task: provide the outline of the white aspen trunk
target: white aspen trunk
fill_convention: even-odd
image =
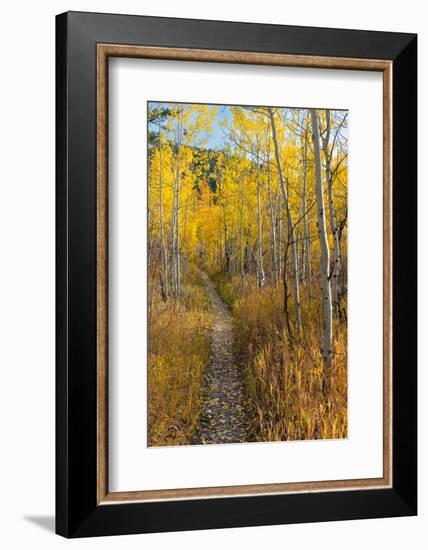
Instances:
[[[218,193],[219,201],[219,231],[220,253],[220,271],[224,271],[225,264],[224,261],[224,252],[226,245],[226,240],[223,244],[224,217],[223,203],[222,190],[221,179],[220,174],[217,169],[216,180],[216,188]]]
[[[304,283],[306,278],[306,249],[304,236],[305,232],[305,222],[303,219],[303,229],[299,230],[300,248],[300,280],[303,284]]]
[[[310,302],[312,299],[312,271],[311,264],[312,260],[311,253],[311,242],[310,238],[311,226],[310,213],[307,217],[307,222],[305,225],[305,232],[306,254],[306,268],[308,291],[308,296]]]
[[[304,274],[306,277],[309,302],[312,300],[312,283],[311,260],[310,224],[310,213],[306,212],[307,204],[306,196],[307,194],[308,154],[308,129],[306,125],[305,130],[305,134],[303,152],[303,192],[302,207],[304,212],[303,227],[303,245],[302,249],[304,253],[304,259],[303,263],[304,269]]]
[[[288,193],[286,187],[282,170],[274,116],[272,108],[268,108],[275,150],[276,161],[280,184],[287,213],[288,221],[288,247],[291,241],[294,288],[294,294],[296,321],[299,332],[300,332],[302,328],[301,311],[299,289],[298,265],[297,250],[297,244],[295,236],[295,229],[293,225],[293,221],[288,198]]]
[[[333,192],[332,185],[333,183],[331,167],[331,159],[333,151],[329,151],[330,125],[330,114],[329,110],[325,110],[326,120],[326,133],[323,139],[323,146],[325,161],[325,165],[327,184],[330,228],[332,233],[334,246],[333,265],[331,269],[332,295],[333,310],[338,317],[340,312],[339,296],[340,274],[340,245],[333,198]]]
[[[244,245],[243,240],[244,218],[244,181],[241,177],[241,198],[240,221],[240,268],[241,280],[242,286],[244,279]]]
[[[270,154],[268,150],[267,163],[267,182],[268,186],[269,208],[271,228],[270,244],[271,258],[271,279],[276,285],[278,281],[277,256],[276,232],[277,228],[276,211],[274,207],[272,195],[271,183],[270,166]]]
[[[278,185],[277,192],[275,198],[275,202],[274,206],[275,210],[275,222],[276,244],[276,249],[275,253],[276,259],[276,284],[278,285],[281,279],[282,271],[282,261],[281,256],[282,252],[281,239],[281,232],[282,228],[281,223],[281,193]]]
[[[304,224],[303,204],[302,203],[299,212],[299,218],[300,222],[296,228],[296,232],[298,244],[297,248],[298,252],[298,271],[300,284],[304,284],[305,272],[305,254],[304,231],[304,227],[301,227],[302,222]]]
[[[179,296],[181,292],[181,279],[180,248],[180,241],[179,222],[180,200],[180,173],[178,173],[177,183],[176,204],[176,283],[177,291],[176,295]]]
[[[222,230],[221,211],[221,207],[220,205],[219,214],[219,223],[218,232],[219,238],[218,236],[219,242],[219,270],[221,271],[223,268],[223,253],[222,234]]]
[[[152,216],[149,207],[147,210],[147,236],[148,234],[147,241],[147,266],[150,271],[151,265],[151,248],[152,220]],[[151,186],[152,185],[148,184],[147,189],[147,204],[150,205],[151,203]],[[151,174],[149,173],[148,177],[150,178]]]
[[[172,227],[172,284],[174,297],[179,297],[179,274],[180,266],[178,249],[179,251],[179,237],[178,233],[179,225],[179,217],[178,213],[179,203],[179,167],[177,170],[174,186],[173,204]]]
[[[302,192],[302,196],[301,207],[302,213],[301,213],[303,228],[301,236],[301,280],[304,281],[306,273],[306,244],[307,230],[306,223],[307,215],[306,211],[307,207],[306,193],[307,183],[307,132],[305,129],[305,137],[304,144],[302,148],[303,179]]]
[[[159,237],[161,253],[161,281],[162,297],[163,301],[167,301],[168,297],[168,260],[164,238],[163,213],[163,188],[162,165],[162,151],[161,128],[159,123],[159,216],[160,220],[159,225]]]
[[[229,258],[228,245],[227,226],[225,222],[224,227],[224,249],[225,267],[225,271],[228,272],[229,270]],[[225,220],[225,215],[224,217],[224,222]]]
[[[299,276],[298,263],[299,261],[298,256],[297,235],[295,229],[292,224],[293,224],[290,208],[288,206],[288,225],[289,229],[288,231],[289,239],[291,239],[292,258],[292,262],[294,285],[294,292],[295,314],[298,327],[300,332],[302,328],[300,294]]]
[[[257,166],[257,227],[258,231],[257,248],[257,284],[258,288],[262,288],[265,283],[265,277],[263,265],[262,231],[261,210],[261,182],[260,167],[257,154],[256,158]]]
[[[301,266],[300,257],[299,247],[300,237],[300,233],[298,225],[299,225],[297,221],[294,230],[294,234],[296,246],[295,249],[296,256],[295,267],[297,271],[297,278],[299,281],[299,290],[300,288],[300,284],[301,280],[300,273],[300,264]],[[300,215],[300,212],[298,212],[298,219]]]
[[[281,199],[279,196],[278,207],[278,211],[277,215],[278,223],[278,260],[279,258],[278,265],[278,280],[281,280],[282,276],[283,265],[282,258],[282,226],[281,203]]]
[[[322,347],[321,349],[323,362],[329,368],[332,364],[332,304],[330,283],[329,276],[329,268],[330,260],[325,217],[324,202],[320,148],[320,141],[317,111],[311,108],[312,129],[314,150],[315,172],[315,185],[317,204],[317,215],[318,229],[320,248],[320,261],[321,281],[322,299],[323,319],[324,321]]]
[[[176,153],[176,169],[173,194],[172,231],[172,244],[171,248],[172,264],[172,284],[173,294],[175,298],[179,297],[181,291],[180,274],[180,248],[179,225],[179,211],[180,205],[179,201],[180,195],[180,173],[181,167],[180,158],[182,129],[182,115],[181,113],[177,124],[176,143],[177,150]]]

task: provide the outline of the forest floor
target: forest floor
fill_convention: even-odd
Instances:
[[[211,303],[214,317],[212,328],[212,342],[209,363],[203,380],[202,395],[202,410],[194,443],[205,444],[230,443],[249,442],[249,428],[246,413],[245,392],[243,376],[240,365],[234,354],[234,337],[232,317],[227,307],[218,294],[215,286],[206,273],[202,273],[206,283],[206,291]]]

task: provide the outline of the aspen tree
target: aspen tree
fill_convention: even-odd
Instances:
[[[320,261],[321,283],[322,299],[323,321],[323,331],[322,346],[321,350],[323,362],[325,367],[330,367],[332,364],[332,301],[329,275],[330,263],[329,252],[325,216],[320,149],[320,141],[317,110],[311,108],[312,132],[314,151],[315,173],[315,186],[317,205],[317,218],[320,249]],[[328,380],[325,373],[325,389]]]
[[[303,204],[302,206],[304,214],[303,222],[304,228],[303,240],[305,261],[305,268],[304,268],[307,280],[308,297],[310,302],[312,298],[312,268],[311,264],[312,260],[311,255],[310,226],[310,212],[306,212],[306,206],[308,166],[308,128],[305,124],[303,155]]]
[[[265,283],[265,276],[263,264],[263,252],[262,241],[263,237],[262,232],[261,207],[261,168],[259,160],[259,152],[257,147],[257,151],[255,157],[255,161],[257,164],[257,232],[257,284],[258,288],[262,288]]]
[[[167,301],[168,297],[168,258],[164,238],[163,209],[163,179],[162,174],[163,170],[162,163],[162,144],[161,123],[159,120],[159,239],[161,254],[161,267],[160,272],[162,297],[163,301]]]
[[[330,112],[327,108],[325,111],[326,125],[326,129],[322,141],[324,154],[327,185],[329,212],[329,216],[330,228],[332,233],[334,250],[333,263],[331,270],[331,277],[332,283],[331,287],[332,295],[332,304],[333,310],[338,316],[340,311],[339,296],[340,274],[340,246],[339,235],[333,198],[333,177],[331,167],[331,162],[333,151],[333,146],[330,150],[329,144],[331,131],[331,123]]]
[[[240,263],[241,285],[243,286],[245,270],[244,272],[244,244],[243,240],[244,234],[244,179],[242,174],[240,180],[241,195],[240,216]]]
[[[278,175],[282,192],[283,198],[287,213],[288,223],[288,235],[286,249],[291,245],[292,255],[293,274],[294,286],[294,298],[295,304],[296,320],[299,333],[302,329],[302,325],[299,286],[297,248],[296,234],[289,202],[288,193],[286,187],[282,167],[274,115],[273,110],[270,106],[268,109],[270,120],[273,140],[274,142],[275,153]],[[284,271],[286,271],[286,267],[284,264]]]
[[[268,134],[267,153],[267,183],[269,203],[269,210],[271,230],[270,235],[270,243],[271,265],[271,280],[276,284],[278,281],[277,252],[277,234],[276,236],[277,228],[277,213],[273,199],[271,179],[270,158],[270,137]]]

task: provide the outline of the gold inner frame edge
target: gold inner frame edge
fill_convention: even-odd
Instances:
[[[114,503],[232,497],[304,492],[385,488],[392,486],[392,170],[392,61],[362,59],[231,51],[121,45],[117,44],[97,44],[97,170],[96,183],[97,211],[96,215],[97,231],[96,253],[97,257],[97,390],[97,505],[105,505]],[[108,485],[108,61],[109,57],[124,57],[202,62],[210,62],[297,67],[374,71],[383,72],[383,477],[379,478],[264,484],[234,486],[118,492],[109,492]]]

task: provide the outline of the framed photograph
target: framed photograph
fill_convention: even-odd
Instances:
[[[415,515],[417,510],[416,261],[416,97],[417,37],[409,34],[70,12],[56,16],[57,218],[56,533],[74,537]]]

